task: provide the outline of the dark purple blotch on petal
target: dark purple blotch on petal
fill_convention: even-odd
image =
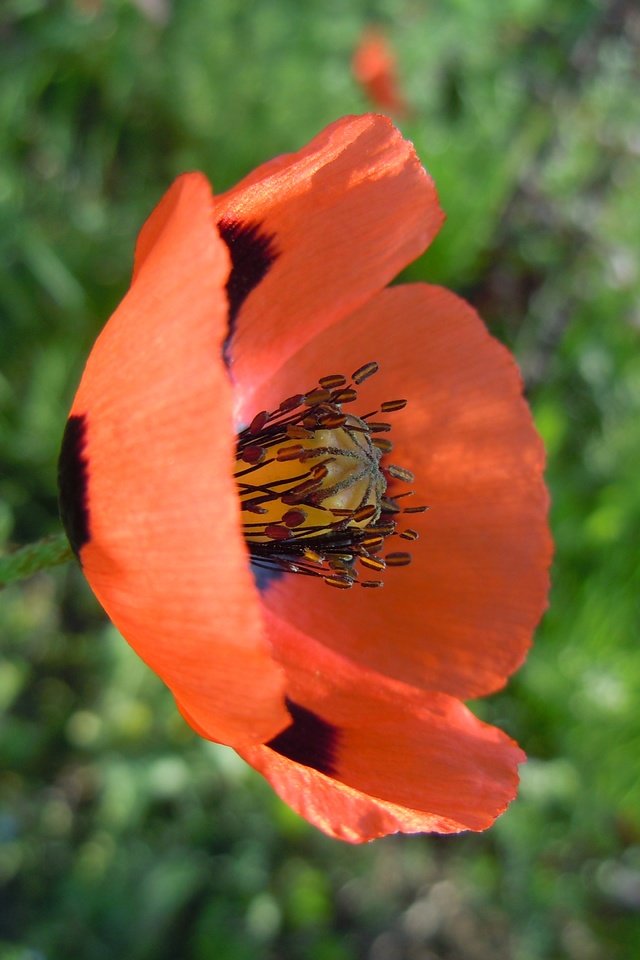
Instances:
[[[286,706],[292,718],[292,724],[266,744],[269,748],[295,762],[314,769],[328,776],[333,776],[337,769],[337,751],[339,743],[340,732],[338,728],[324,720],[313,712],[286,698]]]
[[[61,519],[73,551],[78,556],[81,549],[90,539],[90,524],[88,502],[88,460],[85,455],[86,441],[86,417],[82,415],[72,415],[67,422],[62,441],[58,467],[59,505]]]
[[[218,222],[218,229],[229,250],[231,258],[231,269],[226,287],[229,303],[229,330],[224,347],[225,359],[229,362],[229,347],[240,308],[249,294],[264,278],[279,255],[275,245],[275,235],[264,231],[261,222],[243,222],[239,220],[225,217]]]

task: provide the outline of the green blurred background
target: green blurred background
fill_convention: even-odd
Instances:
[[[0,19],[0,541],[8,548],[58,529],[54,482],[57,448],[74,387],[95,334],[126,288],[136,230],[175,174],[202,168],[222,190],[267,157],[297,148],[336,116],[369,108],[350,71],[351,54],[366,23],[382,23],[396,51],[411,115],[400,124],[435,177],[449,220],[437,242],[406,276],[442,281],[471,299],[521,362],[538,424],[547,444],[557,546],[552,603],[527,664],[503,693],[475,707],[516,737],[529,754],[519,798],[492,830],[479,836],[392,838],[358,849],[330,841],[298,819],[230,752],[199,740],[185,727],[160,681],[142,666],[104,617],[78,571],[70,566],[5,590],[0,598],[1,651],[0,959],[5,960],[280,960],[635,960],[640,954],[640,659],[638,644],[640,505],[640,308],[637,301],[640,186],[639,10],[636,3],[612,0],[366,0],[1,0]]]

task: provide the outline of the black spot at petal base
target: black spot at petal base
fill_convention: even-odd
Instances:
[[[286,705],[293,721],[291,725],[266,744],[269,748],[295,762],[314,769],[328,776],[335,775],[337,768],[337,754],[340,732],[338,728],[324,720],[313,712],[286,698]]]
[[[229,303],[229,330],[225,343],[224,351],[227,358],[229,344],[233,335],[239,310],[247,297],[258,284],[262,281],[277,258],[278,254],[275,245],[275,235],[265,232],[261,222],[244,222],[231,218],[222,218],[218,224],[219,233],[229,249],[232,266],[226,287]]]
[[[271,586],[285,576],[285,571],[276,567],[268,568],[259,566],[251,562],[251,571],[253,575],[255,584],[260,593],[264,593],[268,591]]]
[[[59,506],[61,519],[71,546],[77,557],[81,549],[90,539],[90,524],[88,504],[88,461],[84,453],[86,445],[86,417],[73,415],[69,418],[64,432],[58,466]]]

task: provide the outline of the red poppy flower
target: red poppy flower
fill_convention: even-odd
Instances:
[[[542,448],[534,430],[514,363],[467,304],[445,289],[420,284],[382,288],[429,244],[443,220],[433,186],[410,146],[384,117],[366,116],[338,120],[299,152],[266,163],[229,192],[215,198],[201,173],[177,179],[140,232],[130,290],[100,335],[89,357],[65,433],[60,464],[61,509],[66,530],[94,592],[124,637],[171,688],[181,711],[198,733],[236,748],[297,811],[328,833],[354,843],[393,832],[478,830],[487,827],[514,795],[521,752],[503,733],[478,721],[459,700],[498,690],[523,659],[545,602],[549,553]]]
[[[369,28],[362,35],[353,57],[352,64],[353,73],[368,99],[376,106],[397,116],[403,115],[408,108],[397,77],[396,60],[387,38],[379,29]]]

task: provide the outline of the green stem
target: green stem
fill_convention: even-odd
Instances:
[[[65,535],[61,533],[46,538],[18,549],[11,553],[0,555],[0,589],[12,582],[29,578],[36,572],[69,562],[73,557],[73,553]]]

